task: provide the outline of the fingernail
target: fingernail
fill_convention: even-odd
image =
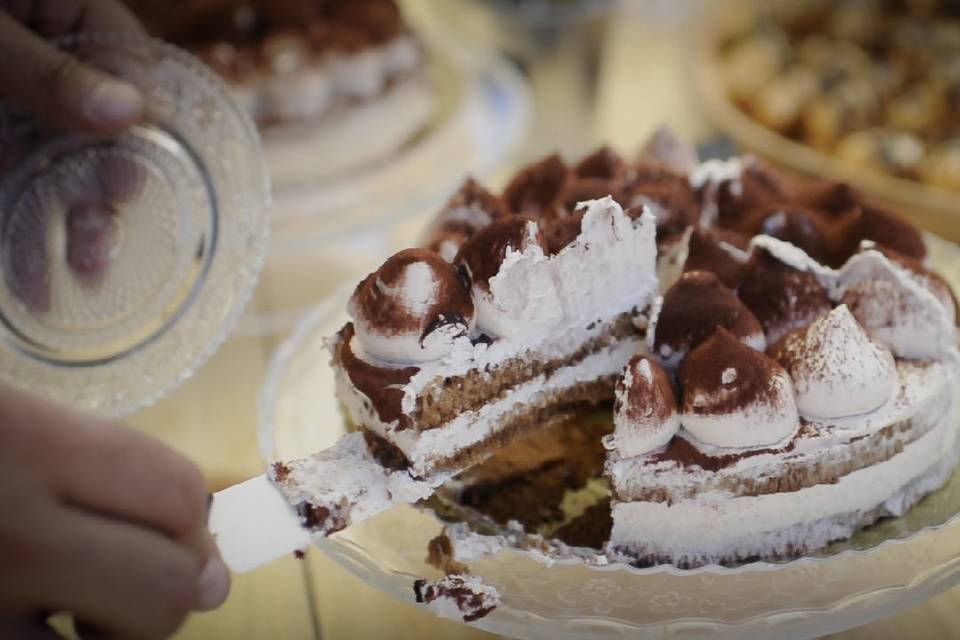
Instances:
[[[134,124],[141,116],[144,106],[143,98],[140,92],[134,87],[124,82],[112,80],[103,80],[96,85],[86,98],[84,108],[86,116],[95,123],[107,127],[124,127]]]
[[[197,611],[208,611],[218,608],[225,600],[229,592],[230,584],[230,575],[228,569],[218,554],[214,553],[209,558],[200,576],[198,583],[198,594]]]

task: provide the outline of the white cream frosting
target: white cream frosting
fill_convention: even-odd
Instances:
[[[315,507],[324,507],[335,513],[348,524],[365,520],[397,504],[412,503],[430,496],[435,489],[451,478],[452,473],[435,474],[427,479],[415,479],[405,471],[391,471],[383,467],[369,452],[362,433],[354,432],[343,437],[330,447],[305,458],[284,463],[288,473],[284,479],[274,478],[274,482],[292,505],[307,503]]]
[[[558,307],[559,298],[558,283],[553,261],[534,240],[538,233],[538,224],[531,220],[526,226],[519,250],[508,247],[498,273],[488,281],[489,290],[485,289],[478,284],[472,286],[472,293],[476,310],[478,330],[491,336],[513,338],[535,331],[541,335],[552,330],[563,318],[562,311]]]
[[[894,262],[875,249],[867,249],[851,257],[840,270],[834,296],[837,301],[847,299],[855,316],[870,336],[889,347],[896,356],[907,358],[926,358],[940,356],[957,345],[957,333],[953,318],[952,301],[945,301],[916,278],[910,271]]]
[[[784,264],[796,270],[814,275],[820,283],[828,292],[832,292],[836,287],[838,275],[837,271],[819,263],[811,257],[802,249],[791,243],[766,235],[759,235],[752,238],[749,245],[750,252],[756,249],[766,250],[770,255]]]
[[[922,496],[940,486],[948,477],[957,461],[956,406],[950,401],[950,407],[933,428],[889,459],[842,476],[836,483],[816,485],[792,492],[733,497],[721,490],[701,491],[692,499],[672,502],[621,502],[613,506],[613,529],[608,547],[617,558],[652,555],[698,564],[733,557],[770,556],[784,553],[797,546],[817,548],[834,539],[848,536],[871,519],[861,522],[859,518],[876,508],[880,515],[900,515]]]
[[[645,393],[656,394],[662,390],[657,386],[649,358],[641,358],[634,362],[628,363],[623,372],[621,381],[617,386],[615,393],[617,404],[617,410],[614,415],[614,433],[604,438],[604,446],[609,450],[615,450],[620,455],[625,457],[642,455],[665,446],[679,430],[680,422],[674,398],[667,399],[646,397],[641,399],[646,411],[638,416],[635,409],[638,400],[632,396],[636,389]],[[661,409],[667,405],[672,406],[673,410],[666,416],[658,415],[657,409]]]
[[[891,351],[870,339],[845,305],[840,305],[828,314],[816,320],[801,334],[788,339],[785,365],[792,377],[799,410],[805,415],[835,418],[867,413],[885,404],[897,387],[897,371]]]
[[[701,198],[703,203],[700,221],[701,226],[709,228],[716,225],[718,215],[716,197],[721,184],[729,183],[731,193],[738,198],[742,193],[742,186],[740,179],[746,163],[749,162],[749,158],[734,157],[726,160],[713,159],[702,162],[689,173],[689,184],[696,190],[703,190]]]
[[[761,479],[782,473],[785,465],[796,463],[806,465],[816,460],[831,464],[844,462],[856,453],[849,444],[861,440],[891,425],[913,419],[918,430],[924,432],[945,421],[950,421],[956,408],[950,394],[959,391],[960,371],[953,361],[916,362],[897,361],[898,385],[896,392],[879,408],[866,414],[831,419],[803,416],[808,426],[792,439],[743,457],[715,471],[698,468],[687,469],[668,459],[652,465],[645,457],[627,457],[612,453],[607,464],[607,474],[618,493],[625,499],[642,494],[652,486],[661,487],[679,499],[694,499],[701,490],[718,491],[734,479]],[[705,456],[724,456],[739,451],[705,444],[681,429],[680,435]],[[905,438],[907,434],[897,432],[892,436],[896,439]]]

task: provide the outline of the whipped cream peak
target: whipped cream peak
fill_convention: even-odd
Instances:
[[[538,162],[528,166],[516,174],[504,190],[502,197],[507,207],[515,214],[550,219],[564,215],[563,198],[574,178],[573,172],[559,155],[553,154]]]
[[[926,267],[922,261],[908,256],[870,240],[863,240],[860,245],[860,253],[875,250],[881,253],[896,265],[904,269],[914,282],[934,294],[942,304],[950,323],[956,324],[957,318],[957,300],[950,286],[942,276]]]
[[[774,349],[773,356],[791,375],[796,393],[798,410],[804,415],[819,418],[839,418],[863,414],[876,410],[889,400],[898,386],[898,374],[893,356],[889,349],[872,341],[846,306],[842,304],[804,329],[789,335]]]
[[[768,344],[772,345],[790,332],[807,326],[814,320],[832,309],[830,290],[834,286],[836,276],[832,271],[818,264],[798,248],[776,239],[764,236],[753,240],[750,257],[744,269],[738,289],[738,296],[756,316],[763,328]]]
[[[726,182],[736,183],[741,177],[747,158],[739,157],[733,157],[728,159],[711,159],[700,163],[689,172],[689,179],[691,186],[695,189],[700,189],[710,184],[716,185]],[[739,187],[734,187],[735,191]]]
[[[450,352],[457,340],[468,340],[474,325],[474,307],[471,297],[455,268],[434,252],[421,249],[408,249],[394,255],[359,284],[349,302],[347,311],[353,320],[357,338],[366,354],[381,361],[400,363],[423,362],[441,358]]]
[[[468,257],[488,230],[483,230],[465,245],[458,260],[472,276],[472,290],[477,308],[478,329],[492,336],[534,340],[545,335],[552,335],[569,326],[588,326],[603,318],[646,308],[655,292],[655,219],[645,212],[635,219],[628,216],[611,197],[581,203],[580,232],[554,255],[549,255],[538,233],[534,240],[533,227],[527,226],[523,242],[509,243],[495,273],[488,278],[486,287],[476,282],[476,263],[489,258],[490,253],[480,253],[474,260]],[[492,273],[494,269],[484,269],[483,274]]]
[[[799,415],[790,378],[779,364],[762,353],[747,346],[726,330],[719,328],[710,338],[689,354],[678,371],[682,390],[681,425],[700,442],[724,448],[749,448],[776,444],[792,436],[799,426]]]
[[[510,216],[487,225],[466,242],[455,259],[455,263],[466,272],[467,278],[474,288],[486,291],[490,289],[490,281],[498,272],[511,254],[520,253],[545,254],[546,243],[535,220],[522,216]]]
[[[715,226],[719,218],[719,205],[718,200],[721,196],[721,188],[726,189],[732,197],[738,198],[742,197],[743,189],[741,178],[748,158],[735,157],[725,160],[714,159],[705,161],[696,166],[689,174],[689,184],[699,194],[702,205],[699,222],[700,226],[709,228]]]
[[[631,457],[646,454],[667,444],[677,432],[680,425],[673,385],[667,372],[653,360],[638,354],[627,364],[615,388],[614,433],[603,440],[606,447],[617,451],[621,457]]]
[[[727,287],[712,273],[704,271],[687,271],[666,292],[648,334],[651,349],[667,369],[675,369],[689,352],[711,336],[718,327],[724,328],[750,347],[762,351],[766,349],[766,341],[760,324],[752,312],[739,300],[734,292]]]
[[[835,286],[838,273],[834,270],[820,263],[795,244],[767,235],[757,235],[750,239],[749,248],[751,253],[758,250],[766,251],[770,255],[784,264],[798,271],[813,274],[825,289],[830,290]]]
[[[948,287],[939,294],[928,278],[923,277],[887,255],[873,244],[868,246],[850,258],[840,269],[834,295],[836,300],[847,305],[854,316],[872,338],[888,346],[896,356],[909,359],[938,358],[957,349],[957,330],[952,302]]]

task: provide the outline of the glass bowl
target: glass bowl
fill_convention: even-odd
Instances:
[[[624,565],[590,566],[578,560],[562,560],[549,564],[526,553],[509,549],[469,564],[472,572],[500,591],[503,605],[472,625],[502,635],[531,639],[636,637],[640,634],[672,638],[772,637],[779,638],[809,638],[860,625],[918,603],[960,582],[960,474],[958,470],[944,487],[925,498],[905,516],[882,521],[810,556],[779,562],[755,562],[735,567],[710,566],[684,571],[667,565],[638,570]],[[344,308],[352,287],[343,287],[307,316],[274,355],[260,399],[260,446],[265,460],[290,459],[330,445],[345,432],[334,392],[334,378],[323,339],[338,330],[347,319]],[[410,603],[414,579],[437,574],[425,561],[427,543],[443,526],[430,512],[402,505],[317,543],[318,548],[365,582]],[[932,236],[926,237],[933,265],[957,288],[960,283],[960,247]]]
[[[189,54],[161,42],[133,36],[89,34],[62,40],[56,46],[91,65],[136,85],[146,96],[147,113],[141,124],[118,136],[102,138],[53,130],[14,106],[0,104],[0,238],[2,249],[0,288],[0,379],[28,391],[83,409],[110,416],[123,415],[160,397],[198,368],[224,339],[247,302],[262,266],[268,230],[269,187],[255,130],[216,75]]]
[[[946,189],[855,165],[804,143],[787,137],[765,126],[742,110],[730,97],[719,52],[722,43],[749,24],[757,12],[767,8],[767,3],[748,0],[744,2],[717,3],[707,12],[698,30],[691,35],[689,68],[691,83],[704,115],[743,148],[768,159],[780,166],[803,175],[825,177],[846,182],[870,195],[907,213],[916,224],[952,241],[960,241],[959,195]]]

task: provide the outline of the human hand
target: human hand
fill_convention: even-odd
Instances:
[[[78,624],[96,630],[96,637],[161,638],[171,635],[191,610],[209,610],[221,605],[229,589],[229,574],[205,526],[208,495],[198,469],[187,459],[158,442],[132,430],[88,416],[72,414],[46,402],[0,386],[0,536],[0,637],[56,637],[41,621],[52,612],[71,612]]]
[[[0,97],[34,113],[50,124],[73,131],[97,134],[109,134],[121,132],[139,120],[145,108],[143,96],[135,87],[85,65],[74,57],[53,47],[47,40],[85,32],[143,34],[143,28],[130,11],[117,0],[0,0]]]

